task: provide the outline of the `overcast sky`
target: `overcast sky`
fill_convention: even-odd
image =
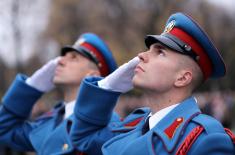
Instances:
[[[35,1],[27,0],[21,0],[19,4],[18,3],[19,8],[18,17],[16,17],[14,13],[13,4],[17,2],[13,0],[1,0],[0,3],[0,57],[0,61],[3,61],[6,65],[11,66],[16,65],[16,59],[23,63],[27,61],[28,59],[33,53],[34,46],[37,42],[37,40],[40,35],[46,28],[48,21],[49,8],[50,0],[33,0]],[[16,40],[14,40],[14,35],[13,22],[18,29],[21,37],[19,41],[21,45],[19,48],[16,43],[15,45]]]
[[[235,11],[235,0],[208,0],[209,2],[223,8],[227,10],[227,11],[230,15],[234,15]]]
[[[18,20],[19,20],[18,27],[21,31],[22,39],[21,41],[22,45],[21,49],[14,47],[14,33],[12,28],[12,24],[16,18],[12,13],[12,4],[16,1],[12,0],[1,0],[0,3],[0,61],[2,61],[6,64],[10,66],[15,66],[15,60],[18,59],[23,62],[26,62],[29,57],[33,55],[33,51],[35,43],[37,43],[37,38],[40,34],[40,33],[44,31],[48,22],[48,18],[50,2],[49,0],[33,0],[35,1],[27,0],[20,0],[21,4],[19,10],[20,10]],[[233,16],[235,13],[235,0],[207,0],[211,3],[223,8],[228,13]],[[17,58],[15,52],[21,53]]]

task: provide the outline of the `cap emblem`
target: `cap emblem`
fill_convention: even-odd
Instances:
[[[165,28],[164,32],[162,33],[168,33],[169,32],[174,28],[175,24],[175,20],[172,20]]]
[[[75,41],[74,47],[78,47],[85,42],[85,39],[83,38],[78,39],[76,42]]]

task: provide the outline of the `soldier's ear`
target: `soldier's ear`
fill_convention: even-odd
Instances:
[[[176,79],[175,83],[174,83],[176,87],[183,87],[189,85],[192,81],[192,72],[188,70],[181,70],[183,71],[179,72],[176,78]]]
[[[85,75],[88,76],[101,76],[100,72],[97,70],[91,70]]]

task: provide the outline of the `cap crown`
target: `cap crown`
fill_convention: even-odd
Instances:
[[[61,53],[63,55],[67,52],[72,51],[76,51],[81,54],[87,57],[91,60],[96,63],[100,71],[102,76],[105,76],[109,74],[114,71],[117,67],[117,65],[112,53],[109,48],[103,40],[95,34],[93,33],[83,33],[74,44],[73,46],[66,46],[62,48]]]

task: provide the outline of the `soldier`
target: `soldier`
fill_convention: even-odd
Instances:
[[[116,69],[116,63],[107,45],[96,35],[92,33],[83,33],[73,46],[64,46],[61,51],[61,56],[50,61],[37,71],[30,77],[20,74],[16,78],[6,93],[2,100],[2,105],[0,109],[0,144],[5,146],[6,145],[14,149],[22,151],[35,151],[39,154],[45,155],[54,154],[74,153],[73,145],[68,135],[70,127],[73,122],[73,111],[77,94],[82,78],[88,75],[99,76],[105,76],[107,75]],[[30,122],[29,118],[32,108],[38,99],[45,93],[53,89],[55,87],[61,87],[65,98],[61,103],[57,104],[52,110],[41,116],[34,121]],[[114,115],[114,120],[117,115]]]
[[[148,48],[147,52],[143,52],[133,59],[120,67],[106,78],[86,78],[82,83],[74,113],[76,119],[73,124],[71,131],[71,138],[78,149],[89,154],[102,155],[153,155],[157,154],[164,155],[169,154],[183,155],[187,154],[198,155],[220,154],[227,155],[235,154],[235,146],[234,148],[235,137],[229,129],[224,129],[220,122],[209,116],[202,114],[197,104],[197,99],[192,96],[193,91],[202,84],[209,78],[218,78],[224,76],[226,72],[224,62],[218,51],[206,34],[192,18],[182,13],[177,13],[170,16],[167,22],[164,32],[160,35],[146,35],[145,43]],[[134,86],[142,89],[149,102],[151,108],[141,108],[136,110],[121,122],[109,124],[112,115],[112,111],[120,94],[129,91]],[[93,95],[91,99],[84,98],[88,92]]]

